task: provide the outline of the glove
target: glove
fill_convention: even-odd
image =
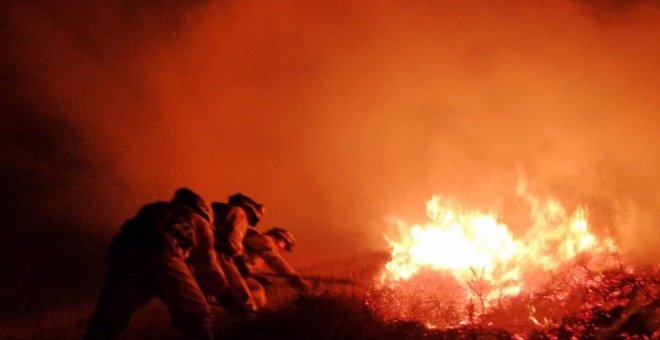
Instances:
[[[231,313],[236,314],[246,313],[249,314],[257,312],[258,310],[257,304],[255,302],[252,297],[242,299],[227,290],[217,296],[211,297],[207,296],[208,303],[225,309]]]
[[[252,313],[257,312],[258,308],[256,302],[252,299],[254,298],[250,298],[249,300],[243,302],[242,305],[243,308],[245,312]]]
[[[252,274],[252,276],[251,277],[255,279],[257,281],[264,286],[271,286],[273,283],[271,279],[262,275]]]
[[[252,275],[251,271],[246,261],[246,260],[245,256],[239,256],[234,256],[233,258],[235,266],[243,277],[248,277]]]
[[[288,281],[289,285],[303,293],[307,293],[311,290],[311,286],[308,284],[298,276],[294,276],[288,279]]]

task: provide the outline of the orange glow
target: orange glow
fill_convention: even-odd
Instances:
[[[534,283],[546,273],[552,271],[582,255],[593,259],[616,250],[613,240],[609,238],[599,238],[589,230],[586,208],[579,207],[573,211],[569,211],[556,200],[552,198],[541,199],[527,192],[522,184],[517,193],[529,204],[531,225],[523,235],[516,237],[505,224],[498,221],[496,214],[467,209],[451,199],[435,196],[427,202],[428,223],[411,225],[401,220],[394,220],[400,235],[387,237],[391,248],[391,258],[381,276],[381,283],[396,289],[398,282],[413,280],[421,273],[427,271],[446,273],[452,276],[466,292],[468,301],[479,301],[486,309],[495,301],[518,294],[533,287]],[[477,291],[473,285],[475,281],[481,284]]]

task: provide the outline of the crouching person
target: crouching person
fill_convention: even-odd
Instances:
[[[251,313],[258,311],[258,304],[252,295],[249,283],[245,278],[249,276],[249,268],[247,264],[247,255],[243,243],[247,233],[256,228],[265,211],[264,206],[248,196],[238,193],[229,197],[227,203],[215,202],[211,204],[215,217],[215,242],[217,254],[227,279],[229,288],[227,297],[218,302],[231,312],[246,312]]]
[[[127,326],[132,315],[156,296],[160,298],[168,308],[174,326],[186,339],[211,339],[213,327],[211,309],[204,296],[219,296],[227,286],[226,278],[220,267],[215,253],[211,211],[201,197],[188,188],[178,189],[171,201],[151,203],[142,208],[136,216],[126,222],[112,242],[107,255],[108,271],[106,281],[84,336],[85,339],[111,339],[119,335]]]
[[[310,289],[309,285],[304,281],[296,270],[286,261],[282,255],[283,251],[291,252],[295,244],[295,240],[291,232],[283,228],[275,227],[266,232],[262,233],[255,229],[250,229],[244,239],[244,245],[248,258],[251,269],[251,275],[246,280],[254,298],[258,306],[262,308],[267,305],[267,298],[264,286],[271,284],[270,280],[266,277],[261,275],[270,269],[275,276],[285,278],[290,286],[302,292],[308,292]]]

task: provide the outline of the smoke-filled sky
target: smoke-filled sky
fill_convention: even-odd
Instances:
[[[612,233],[629,254],[648,263],[660,260],[660,148],[656,134],[660,131],[660,7],[657,1],[374,1],[147,1],[139,5],[129,1],[19,1],[2,4],[2,117],[0,121],[3,245],[2,265],[15,280],[2,286],[2,296],[18,304],[13,290],[45,279],[61,283],[66,298],[70,281],[103,276],[103,250],[121,223],[149,201],[169,199],[176,187],[189,186],[212,202],[242,191],[268,206],[262,228],[278,224],[293,231],[299,243],[292,262],[303,265],[384,248],[385,216],[395,215],[415,222],[424,220],[424,203],[433,193],[454,197],[467,206],[483,209],[497,208],[514,230],[522,230],[520,202],[514,196],[517,179],[524,177],[533,191],[559,197],[569,205],[588,205],[596,231]],[[59,301],[47,293],[30,289],[34,297]]]

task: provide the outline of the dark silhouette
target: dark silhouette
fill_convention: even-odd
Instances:
[[[134,218],[127,221],[113,241],[108,252],[108,273],[106,282],[88,326],[84,339],[113,339],[125,329],[132,314],[155,297],[159,297],[166,305],[172,318],[173,325],[187,338],[198,339],[211,339],[213,326],[211,311],[205,296],[218,296],[226,286],[226,281],[214,251],[214,241],[209,208],[200,196],[186,188],[177,190],[171,202],[156,202],[143,207]]]

